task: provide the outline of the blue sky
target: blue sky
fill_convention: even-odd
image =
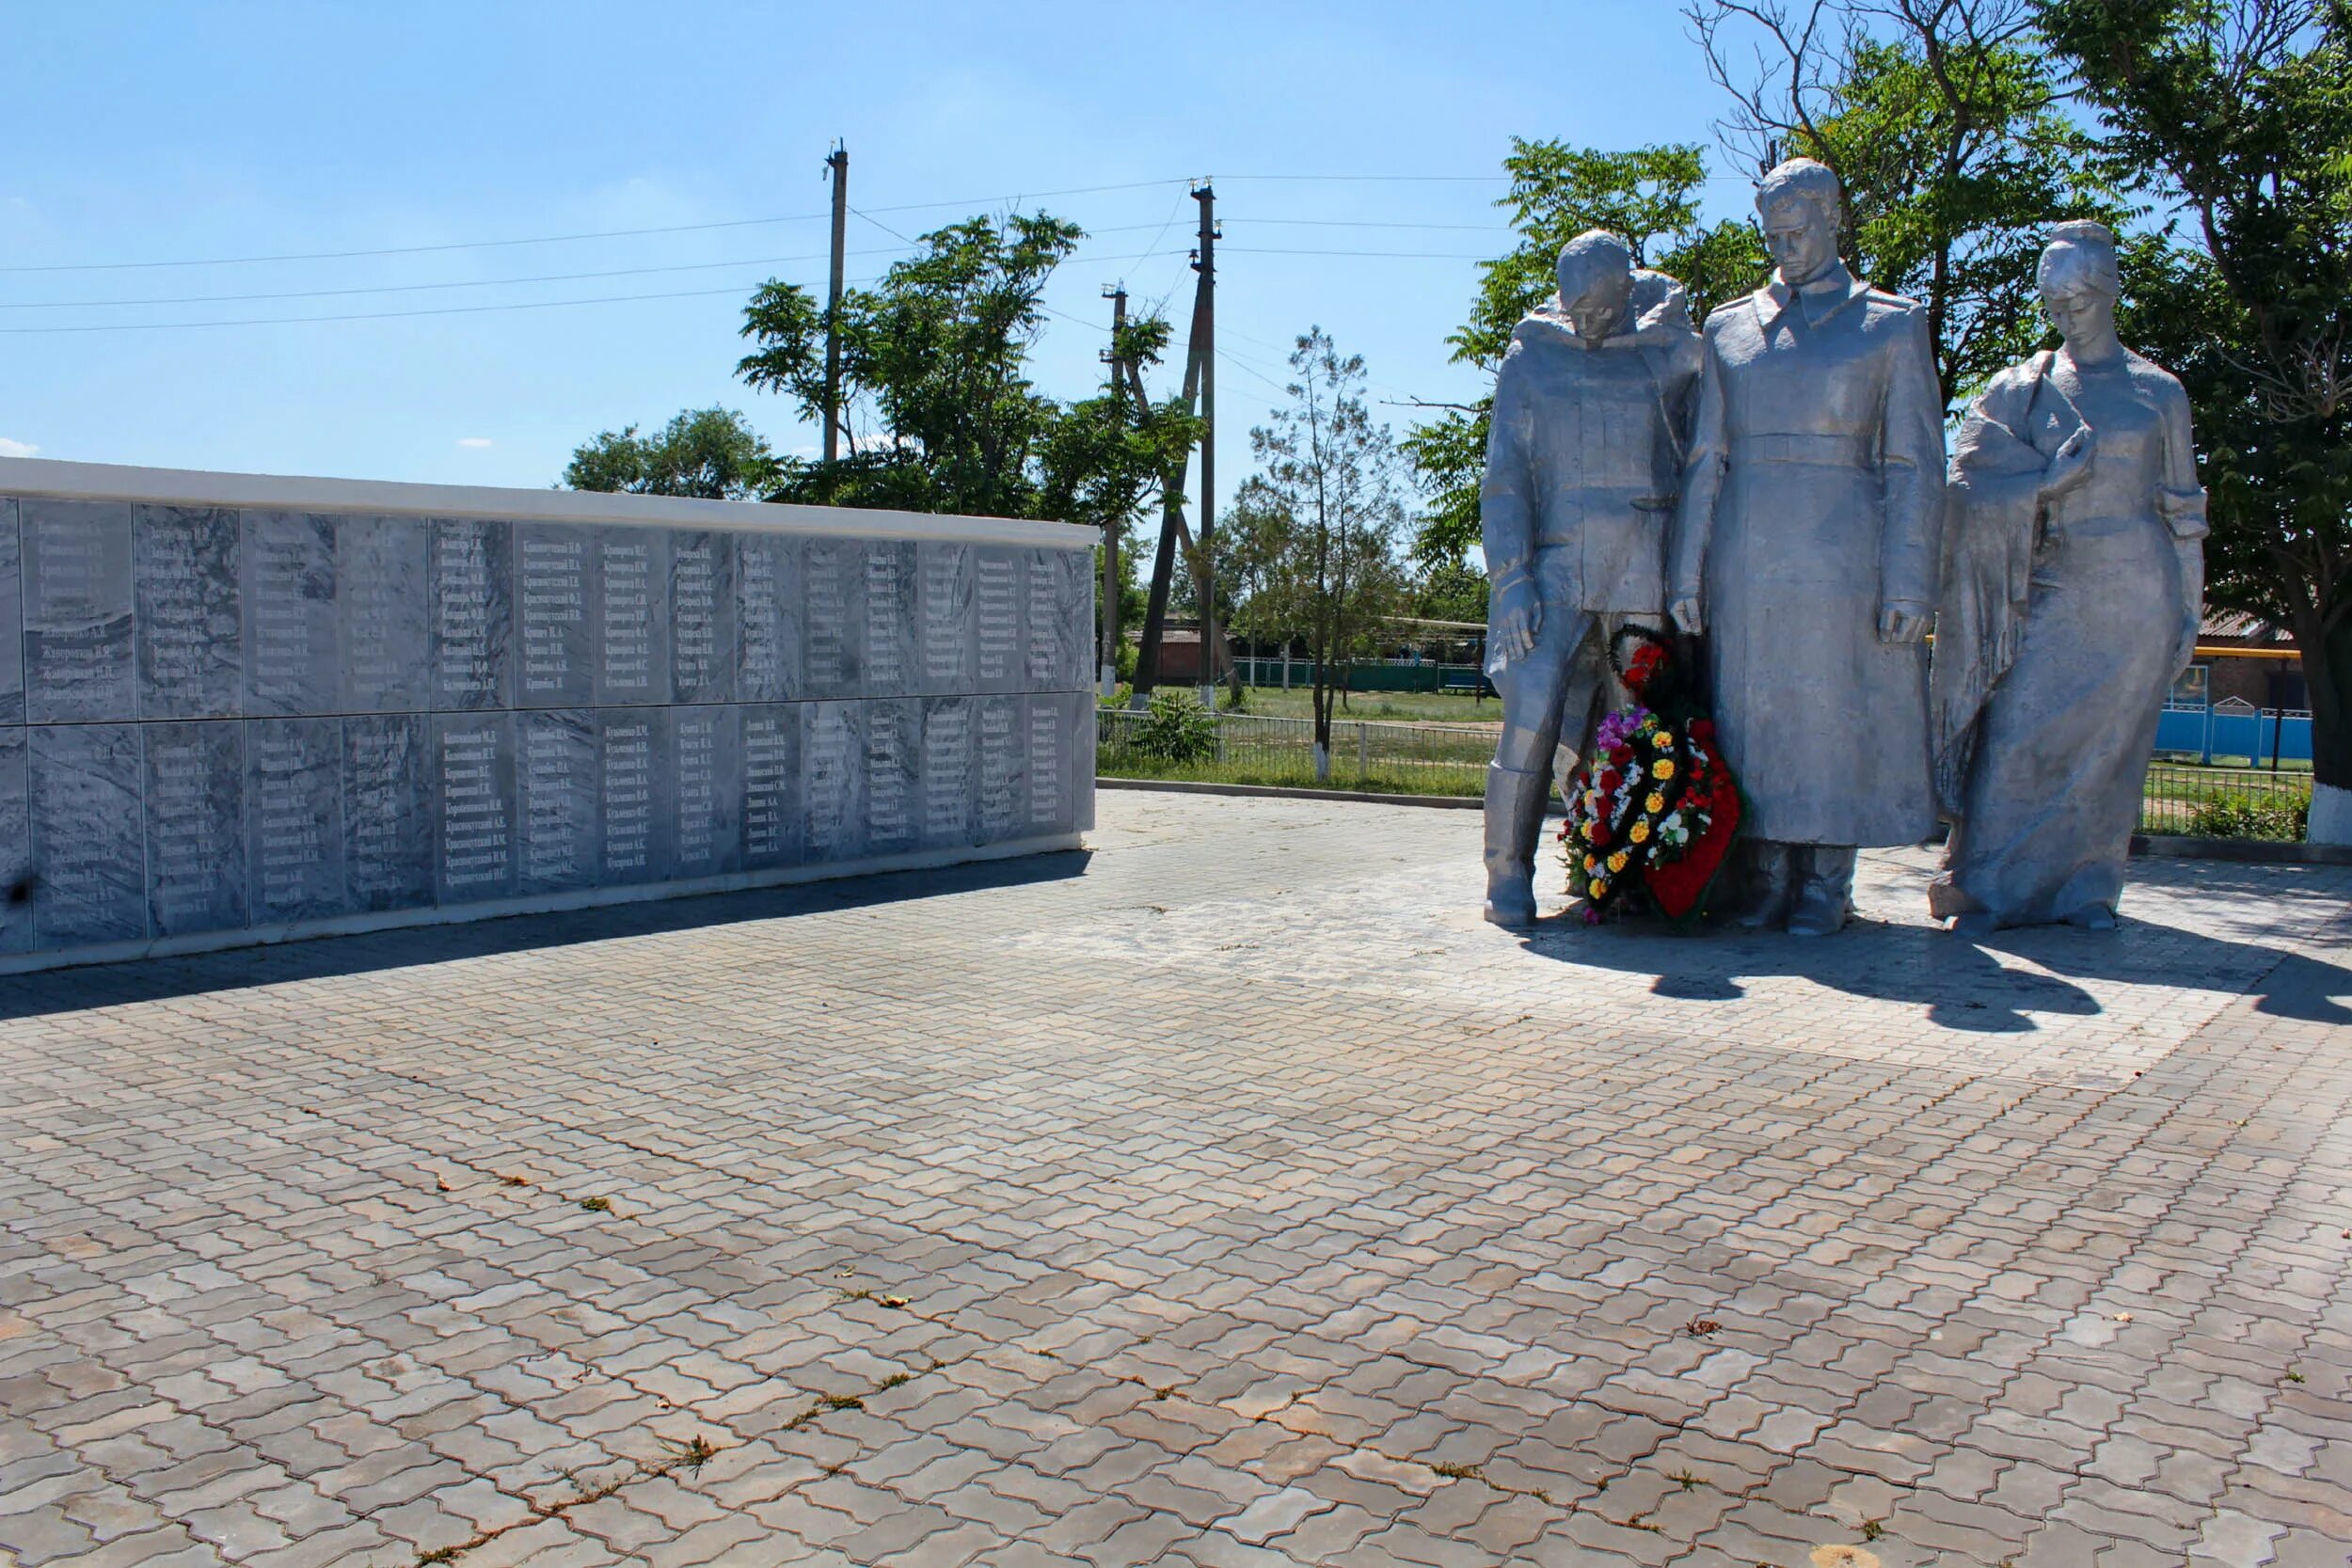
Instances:
[[[1094,384],[1107,282],[1189,309],[1190,175],[1215,178],[1220,213],[1220,474],[1226,490],[1248,469],[1248,428],[1275,400],[1290,339],[1318,322],[1366,360],[1378,396],[1455,398],[1476,388],[1444,346],[1474,287],[1474,260],[1503,245],[1498,168],[1514,133],[1610,147],[1707,137],[1717,99],[1671,5],[1025,5],[402,4],[0,0],[10,67],[0,101],[0,329],[140,324],[126,331],[0,332],[0,452],[188,467],[533,486],[553,483],[573,445],[596,431],[719,401],[739,408],[782,450],[814,446],[785,403],[734,380],[739,305],[765,276],[823,285],[822,154],[837,135],[851,153],[850,277],[875,277],[911,234],[1021,195],[1094,233],[1056,281],[1038,382],[1064,397]],[[692,297],[283,325],[278,320],[692,292]],[[405,254],[196,266],[136,263],[433,246]],[[723,223],[684,232],[479,247],[473,242]],[[1711,205],[1742,210],[1745,182],[1721,179]],[[270,325],[157,325],[262,318]]]

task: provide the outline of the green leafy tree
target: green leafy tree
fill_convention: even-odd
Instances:
[[[846,455],[788,465],[774,499],[918,511],[1058,519],[1098,525],[1124,520],[1148,500],[1197,427],[1172,400],[1145,412],[1109,388],[1068,406],[1036,389],[1027,366],[1046,324],[1041,295],[1056,269],[1084,236],[1078,226],[1041,214],[970,218],[922,236],[922,254],[893,263],[876,287],[846,291],[838,314]],[[801,286],[771,280],[758,290],[744,313],[742,335],[755,345],[738,371],[752,387],[788,395],[805,420],[822,420],[828,309]],[[1156,363],[1168,341],[1167,322],[1148,315],[1132,323],[1119,347],[1141,367]]]
[[[1528,311],[1554,293],[1557,257],[1567,241],[1590,228],[1609,229],[1629,240],[1638,261],[1678,277],[1691,294],[1694,318],[1715,303],[1755,288],[1764,266],[1760,244],[1747,225],[1702,220],[1698,198],[1707,177],[1703,151],[1695,145],[1652,147],[1624,153],[1575,149],[1558,141],[1516,139],[1504,164],[1512,187],[1499,204],[1508,209],[1519,242],[1509,254],[1486,263],[1468,323],[1450,338],[1454,359],[1493,374],[1509,346],[1512,333]],[[1412,431],[1403,443],[1430,503],[1413,547],[1425,566],[1460,562],[1479,539],[1478,498],[1492,402],[1489,394],[1469,404],[1442,405],[1438,417]]]
[[[2352,7],[2344,0],[2049,0],[2040,13],[2049,42],[2074,69],[2103,122],[2110,166],[2137,178],[2139,194],[2175,219],[2174,228],[2139,240],[2127,269],[2126,341],[2180,376],[2190,396],[2214,528],[2207,545],[2208,601],[2289,626],[2299,647],[2315,721],[2315,778],[2336,788],[2352,788]]]
[[[1285,388],[1290,401],[1250,434],[1262,473],[1238,490],[1228,515],[1226,547],[1237,555],[1248,589],[1229,624],[1258,641],[1303,643],[1311,670],[1317,777],[1328,779],[1334,707],[1343,692],[1347,661],[1375,652],[1382,630],[1408,603],[1409,585],[1396,550],[1406,521],[1403,463],[1389,431],[1369,419],[1361,356],[1341,356],[1327,333],[1317,327],[1298,338],[1289,361],[1295,379]]]
[[[1728,149],[1761,170],[1788,156],[1812,156],[1837,173],[1846,196],[1845,255],[1876,286],[1919,300],[1927,312],[1944,395],[1954,403],[2040,344],[2046,330],[2036,307],[2035,269],[2048,225],[2058,217],[2121,217],[2120,201],[2090,133],[2066,110],[2066,86],[2036,37],[2033,0],[1692,0],[1684,10],[1731,108],[1720,126]]]
[[[750,429],[739,413],[716,406],[680,412],[658,432],[646,436],[633,423],[618,432],[605,431],[576,449],[561,481],[561,488],[740,500],[761,499],[783,467],[763,438]]]

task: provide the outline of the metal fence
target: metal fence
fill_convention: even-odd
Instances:
[[[1342,721],[1334,724],[1327,774],[1317,776],[1311,721],[1243,714],[1195,715],[1190,731],[1180,731],[1134,710],[1104,708],[1099,714],[1097,771],[1104,776],[1345,789],[1404,794],[1470,796],[1481,793],[1496,739],[1496,726]],[[2148,768],[2138,830],[2144,833],[2301,840],[2311,800],[2310,774],[2157,760]]]
[[[1311,720],[1222,713],[1204,725],[1200,744],[1160,733],[1148,715],[1126,709],[1102,709],[1098,732],[1098,772],[1105,776],[1173,779],[1438,795],[1468,795],[1481,793],[1496,739],[1494,727],[1343,721],[1334,724],[1327,774],[1318,777]]]

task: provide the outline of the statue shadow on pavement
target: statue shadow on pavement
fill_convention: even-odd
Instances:
[[[2066,927],[2019,928],[1971,941],[1924,926],[1883,923],[1861,916],[1835,937],[1814,939],[1719,927],[1687,935],[1639,923],[1593,928],[1565,914],[1546,917],[1521,938],[1525,950],[1554,960],[1650,978],[1650,994],[1673,1000],[1730,1003],[1745,999],[1754,981],[1795,976],[1849,996],[1924,1006],[1931,1023],[1974,1034],[2030,1033],[2042,1028],[2034,1014],[2091,1018],[2105,1009],[2087,983],[2203,990],[2223,998],[2251,996],[2261,1015],[2329,1024],[2352,1024],[2352,969],[2256,941],[2240,941],[2134,918],[2128,901],[2118,931],[2091,932]]]
[[[662,897],[567,911],[513,915],[308,939],[168,958],[148,958],[0,976],[0,1022],[333,976],[351,975],[505,954],[816,914],[1076,879],[1084,875],[1092,851],[1078,849],[731,892]],[[777,931],[778,958],[793,956],[789,926]],[[943,903],[940,919],[966,919]]]

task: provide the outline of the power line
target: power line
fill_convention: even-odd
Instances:
[[[820,220],[831,214],[820,211],[727,220],[507,238],[333,250],[215,257],[0,266],[0,276],[224,266],[375,258],[653,236]],[[890,214],[962,206],[1018,203],[1046,198],[1191,184],[1186,176],[874,207],[870,213]],[[1500,175],[1456,176],[1419,175],[1244,175],[1221,177],[1231,180],[1292,182],[1426,182],[1489,183],[1507,178]]]

